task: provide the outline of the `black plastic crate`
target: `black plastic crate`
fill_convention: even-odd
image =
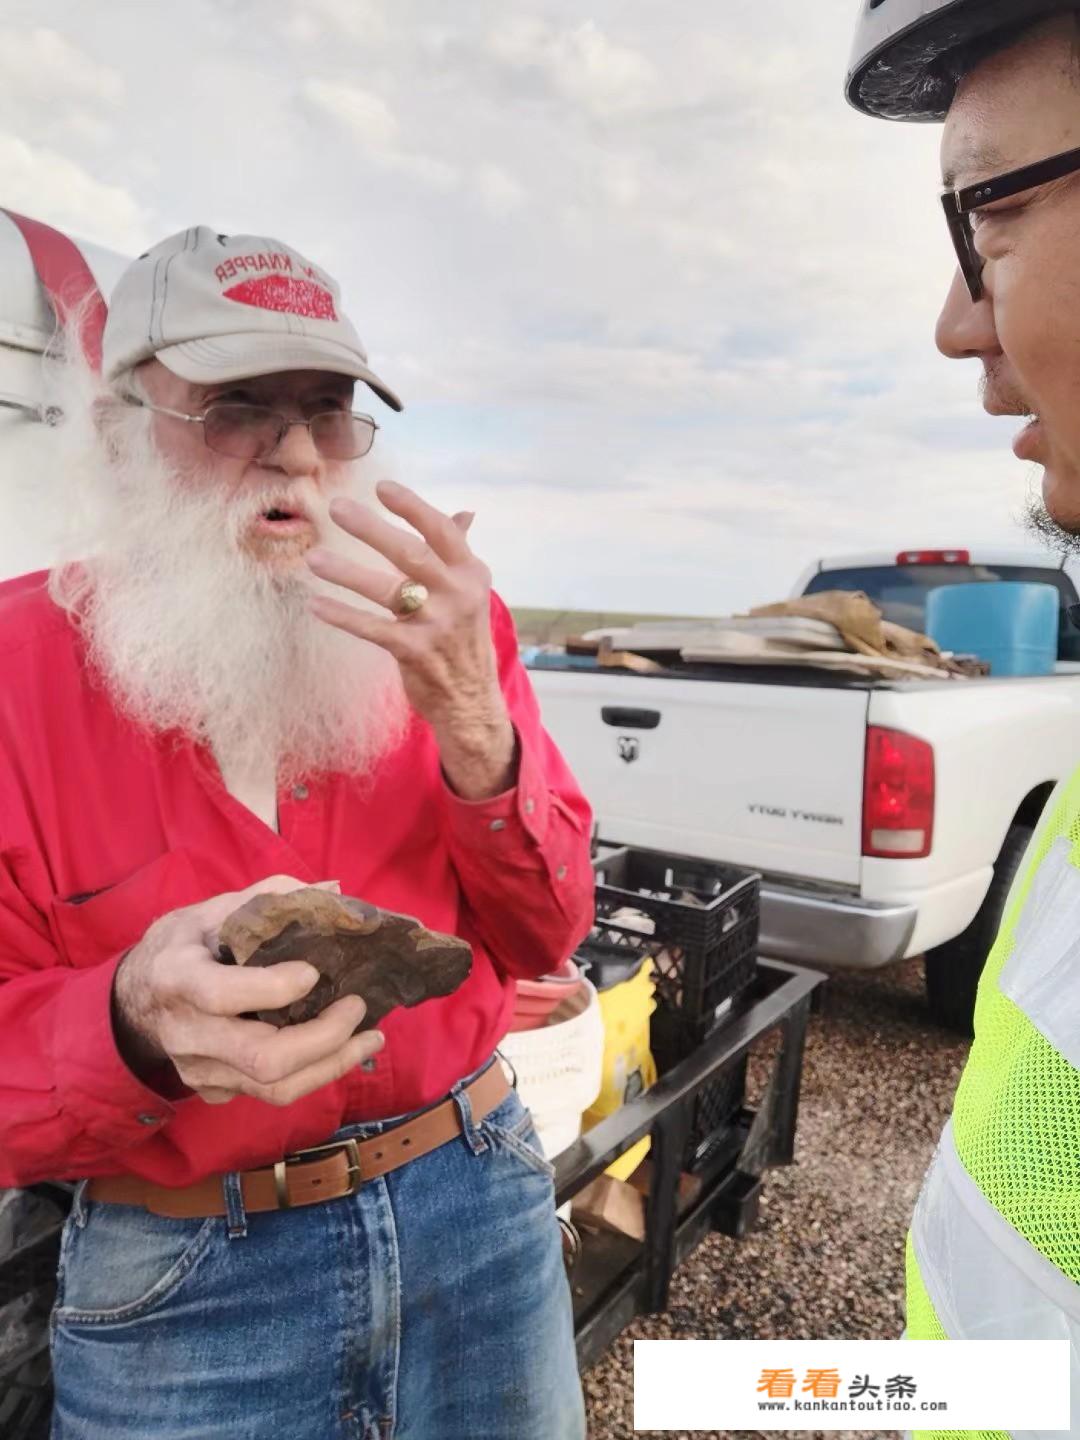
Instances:
[[[744,1102],[746,1063],[744,1059],[702,1086],[694,1097],[690,1134],[682,1168],[694,1172],[707,1167],[712,1153],[725,1142],[733,1120]],[[592,983],[604,987],[633,977],[646,955],[654,957],[663,944],[654,937],[634,932],[612,934],[602,927],[574,953],[576,961],[585,968]],[[650,1047],[660,1075],[664,1074],[694,1049],[701,1039],[700,1026],[685,1025],[679,1016],[659,1005],[650,1020]]]
[[[745,1057],[700,1090],[695,1098],[692,1125],[683,1167],[694,1174],[708,1169],[714,1158],[728,1146],[734,1122],[744,1106],[748,1062]]]
[[[661,852],[625,847],[593,857],[597,879],[595,927],[578,956],[614,978],[622,968],[629,977],[643,956],[652,957],[657,1006],[650,1023],[650,1046],[660,1074],[667,1072],[698,1047],[706,1035],[736,1010],[755,978],[760,914],[760,875],[730,866]],[[729,1143],[733,1124],[744,1103],[747,1068],[745,1058],[702,1086],[693,1099],[690,1132],[682,1168],[696,1172],[704,1171]],[[636,928],[629,918],[612,919],[621,909],[635,910],[652,920],[652,933]]]
[[[682,1164],[682,1169],[695,1173],[707,1169],[714,1155],[725,1147],[730,1137],[733,1125],[745,1102],[747,1060],[745,1056],[700,1087],[693,1098],[690,1129]],[[649,1042],[660,1075],[665,1074],[688,1053],[683,1050],[668,1050],[654,1038]]]
[[[596,859],[596,929],[593,940],[610,947],[653,955],[658,1006],[652,1031],[662,1049],[682,1055],[731,1009],[754,979],[759,930],[760,875],[729,866],[670,854],[627,847]],[[643,934],[625,921],[611,918],[625,907],[649,916],[655,927],[652,935]]]

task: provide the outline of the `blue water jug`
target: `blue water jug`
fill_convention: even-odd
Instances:
[[[1059,591],[1051,584],[989,581],[949,585],[931,589],[926,596],[926,631],[943,650],[973,655],[990,663],[992,676],[1032,676],[1053,674],[1057,655],[1059,612]]]

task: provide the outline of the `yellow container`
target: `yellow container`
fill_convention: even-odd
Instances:
[[[656,1007],[652,960],[646,957],[634,977],[597,992],[605,1033],[602,1088],[596,1100],[583,1116],[582,1127],[586,1131],[656,1082],[658,1072],[649,1047],[649,1019]],[[648,1135],[606,1168],[606,1173],[617,1179],[626,1180],[648,1153],[651,1141]]]

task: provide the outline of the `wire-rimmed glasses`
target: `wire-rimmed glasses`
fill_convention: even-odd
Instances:
[[[136,396],[127,396],[128,403],[187,422],[202,425],[205,444],[213,451],[233,458],[250,461],[264,460],[274,453],[292,426],[301,425],[308,429],[316,450],[325,459],[344,461],[361,458],[370,451],[379,425],[366,414],[336,409],[321,411],[303,420],[292,420],[270,407],[250,403],[216,402],[208,405],[201,414],[192,415],[155,405]]]

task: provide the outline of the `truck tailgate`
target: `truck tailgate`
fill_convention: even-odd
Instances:
[[[862,796],[868,693],[865,689],[637,676],[599,671],[538,669],[530,672],[546,724],[596,811],[601,839],[687,853],[758,869],[767,874],[857,886],[860,880]]]

